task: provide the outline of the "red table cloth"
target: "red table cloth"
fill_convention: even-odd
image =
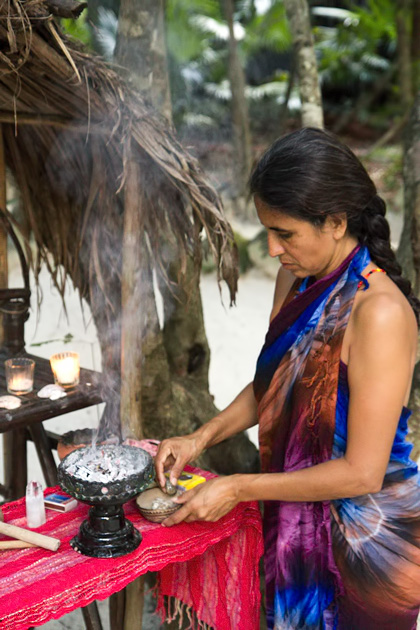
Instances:
[[[0,551],[0,626],[2,630],[23,630],[31,626],[38,626],[98,599],[103,599],[120,590],[140,575],[150,571],[158,571],[158,608],[162,615],[169,619],[177,612],[184,610],[191,621],[191,628],[209,626],[217,630],[258,630],[260,599],[258,563],[263,550],[261,520],[257,503],[242,503],[216,523],[183,523],[168,529],[146,520],[138,513],[134,500],[124,506],[126,515],[144,538],[138,549],[132,553],[118,558],[96,559],[76,553],[69,544],[88,512],[88,506],[80,503],[76,509],[67,513],[47,511],[47,522],[35,531],[59,538],[62,544],[56,553],[37,548]],[[24,499],[2,506],[5,521],[26,528]],[[209,478],[214,476],[198,469],[188,468]],[[151,451],[149,445],[142,443],[143,447]]]

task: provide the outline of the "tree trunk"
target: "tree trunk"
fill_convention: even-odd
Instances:
[[[142,196],[138,183],[140,178],[138,165],[128,155],[129,163],[128,172],[125,185],[124,221],[122,251],[121,304],[122,308],[121,323],[121,400],[120,413],[122,432],[124,438],[128,436],[139,439],[144,438],[144,433],[141,410],[142,371],[142,332],[146,324],[146,302],[141,294],[144,282],[145,248],[143,229],[143,219]]]
[[[200,268],[189,258],[185,274],[181,273],[181,262],[172,255],[170,234],[162,245],[168,253],[167,279],[159,278],[164,307],[164,325],[161,331],[156,307],[154,281],[146,258],[145,244],[141,255],[142,230],[139,219],[133,221],[131,213],[125,218],[124,232],[125,250],[123,254],[122,295],[122,342],[123,348],[121,365],[122,389],[121,409],[122,432],[163,438],[192,432],[217,412],[208,389],[208,373],[210,354],[205,332],[199,283]],[[122,0],[116,54],[118,61],[128,69],[133,83],[170,122],[171,118],[170,92],[165,53],[163,7],[161,0]],[[202,466],[216,468],[223,473],[247,469],[247,464],[257,468],[256,448],[243,435],[217,449],[211,449],[198,461]],[[127,179],[125,186],[125,214],[134,209],[136,183]],[[132,597],[128,594],[125,606],[126,611],[135,606],[136,594]],[[136,312],[143,321],[143,326],[136,320]],[[138,198],[141,204],[141,191],[137,191]],[[130,617],[130,624],[136,623]]]
[[[412,83],[415,94],[420,88],[420,0],[412,0],[412,22],[411,45],[412,78]]]
[[[248,111],[245,89],[246,82],[244,70],[243,70],[238,52],[238,47],[234,32],[234,4],[233,0],[223,0],[223,5],[225,17],[229,28],[229,63],[228,72],[231,91],[231,103],[234,157],[235,181],[237,196],[241,199],[245,200],[247,196],[247,185],[252,163],[251,140]]]
[[[141,409],[145,436],[160,438],[190,433],[217,413],[208,385],[208,373],[210,353],[205,332],[200,291],[200,270],[191,258],[187,260],[186,268],[182,274],[180,261],[173,256],[169,234],[167,240],[162,246],[167,251],[166,280],[161,277],[158,281],[163,298],[164,310],[163,331],[159,322],[155,299],[154,281],[148,265],[142,264],[139,310],[146,308],[146,321],[141,347],[137,349],[142,358],[142,374],[137,377],[142,380],[141,393]],[[124,33],[133,33],[133,23],[128,31],[123,25],[120,30],[117,54],[125,54],[124,59],[117,58],[120,63],[130,63],[130,74],[135,75],[141,66],[140,75],[132,80],[139,86],[145,76],[161,77],[150,93],[153,106],[166,116],[171,116],[165,96],[158,93],[161,88],[165,95],[169,93],[168,74],[162,70],[159,59],[158,73],[147,65],[153,63],[156,57],[148,54],[140,62],[134,45],[138,38],[129,44]],[[256,470],[258,466],[258,453],[246,436],[242,435],[210,450],[201,457],[200,464],[224,473]],[[164,49],[163,28],[155,28],[163,21],[162,2],[153,3],[148,0],[140,3],[143,10],[142,23],[142,42],[151,41],[155,36],[154,47]],[[133,0],[123,0],[121,8],[125,20],[134,9]],[[146,34],[147,25],[146,13],[149,17],[153,36]],[[128,421],[123,421],[123,432],[130,430]]]
[[[281,105],[281,108],[279,116],[279,123],[278,130],[279,136],[283,134],[286,128],[288,117],[289,107],[289,103],[294,85],[296,76],[295,65],[292,59],[292,63],[288,79],[287,89],[285,95],[284,100]]]
[[[138,185],[139,178],[138,165],[129,160],[129,169],[124,188],[125,197],[121,287],[122,293],[121,342],[121,424],[123,437],[143,438],[146,434],[143,407],[143,394],[152,391],[160,406],[171,398],[169,377],[165,379],[164,388],[150,387],[152,377],[154,385],[162,385],[161,373],[168,375],[159,326],[152,279],[148,262],[146,240],[144,236],[142,216],[143,212],[142,203],[143,196]],[[164,36],[163,0],[121,0],[115,54],[117,61],[127,69],[133,86],[161,112],[171,122],[171,106]],[[137,613],[143,610],[144,594],[144,577],[134,581],[126,591],[124,605],[124,630],[142,630],[142,615]],[[166,414],[158,413],[157,417],[166,420]],[[154,426],[150,435],[156,435]],[[162,369],[156,370],[157,364]]]
[[[420,91],[418,91],[407,130],[404,157],[404,221],[401,239],[398,250],[398,258],[403,268],[404,275],[410,279],[413,284],[416,295],[419,296],[420,288]],[[415,370],[409,405],[413,413],[410,420],[411,437],[414,444],[414,449],[413,453],[416,458],[420,455],[420,363],[418,363]]]
[[[403,110],[403,114],[411,107],[413,99],[412,86],[412,71],[411,62],[410,39],[410,31],[409,27],[411,14],[411,0],[398,0],[396,10],[397,47],[398,73],[399,88],[400,94],[400,99]]]
[[[420,91],[419,91],[412,109],[411,116],[406,132],[405,143],[403,172],[404,176],[404,222],[398,252],[398,258],[403,268],[404,273],[413,284],[415,292],[419,295],[420,283],[420,180],[419,176],[420,170]]]
[[[121,0],[115,56],[119,63],[129,71],[132,84],[145,98],[152,102],[155,108],[165,116],[167,120],[171,122],[171,100],[167,65],[164,29],[164,15],[163,0]]]
[[[15,462],[12,461],[12,456],[13,450],[12,446],[14,437],[12,432],[3,433],[3,455],[4,485],[9,488],[13,475],[13,470]],[[7,234],[1,222],[0,227],[0,287],[4,288],[8,287],[8,270],[7,247]],[[3,132],[2,126],[0,123],[0,208],[6,214],[7,191],[6,190],[6,165],[4,149]],[[2,316],[0,313],[0,344],[3,344],[3,333]]]
[[[322,99],[318,76],[316,59],[310,21],[309,10],[307,0],[284,0],[284,4],[292,35],[296,67],[299,79],[299,84],[301,104],[302,126],[306,127],[309,126],[323,128],[324,124],[322,105]]]
[[[4,288],[8,287],[8,270],[7,247],[7,232],[4,227],[2,222],[0,222],[0,287]],[[5,214],[6,212],[6,204],[7,200],[6,189],[6,165],[4,149],[3,132],[2,126],[0,123],[0,207]],[[3,328],[1,318],[0,321],[0,345],[3,341]]]

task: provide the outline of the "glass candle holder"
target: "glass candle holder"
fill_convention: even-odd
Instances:
[[[17,395],[23,395],[31,392],[33,388],[34,373],[35,361],[28,358],[12,358],[5,361],[5,369],[7,390],[10,394]]]
[[[74,387],[79,383],[80,368],[79,361],[79,357],[78,353],[72,352],[64,352],[50,356],[50,363],[54,378],[55,383],[65,388]]]

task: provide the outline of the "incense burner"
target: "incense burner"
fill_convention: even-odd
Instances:
[[[154,484],[155,472],[152,456],[141,448],[123,445],[116,446],[106,445],[94,448],[90,446],[78,449],[67,455],[60,463],[58,469],[58,482],[65,492],[78,500],[91,505],[88,518],[82,524],[78,533],[71,541],[72,547],[82,554],[98,558],[117,557],[134,551],[141,543],[141,535],[124,516],[123,504]]]

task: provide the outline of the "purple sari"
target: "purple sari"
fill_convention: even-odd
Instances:
[[[310,502],[264,502],[264,522],[267,611],[268,628],[278,630],[410,630],[414,628],[420,602],[420,495],[417,468],[409,458],[411,447],[406,441],[408,410],[403,409],[383,488],[378,494],[336,501]],[[348,391],[345,367],[340,361],[342,341],[362,272],[370,261],[367,249],[357,247],[335,272],[308,286],[308,278],[303,282],[296,297],[293,292],[271,324],[258,362],[254,385],[258,406],[262,472],[280,472],[300,470],[345,454],[347,434]]]

